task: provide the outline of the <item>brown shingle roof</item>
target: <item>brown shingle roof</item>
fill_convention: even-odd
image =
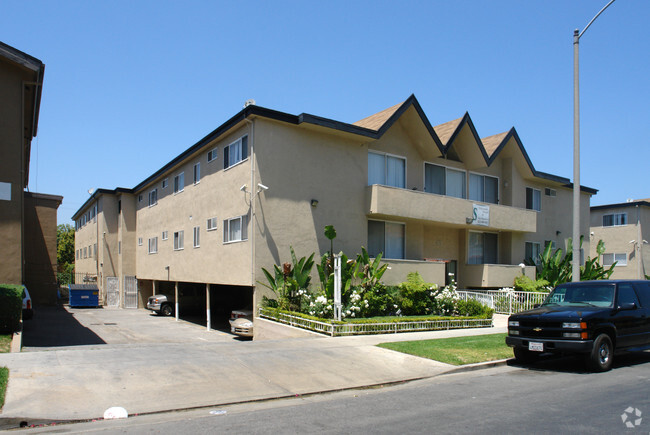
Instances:
[[[375,114],[353,123],[353,125],[377,131],[381,128],[384,124],[403,104],[402,102],[395,105]]]
[[[461,121],[462,121],[463,117],[456,119],[433,127],[435,132],[445,147],[448,141],[452,135],[456,130]]]
[[[486,152],[488,156],[492,156],[492,155],[496,150],[508,133],[507,131],[502,133],[498,134],[481,139]]]

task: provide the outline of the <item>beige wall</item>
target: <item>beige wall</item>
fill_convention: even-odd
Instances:
[[[0,124],[0,183],[11,183],[11,200],[0,200],[0,283],[17,284],[23,283],[23,249],[22,230],[24,175],[22,101],[22,82],[29,79],[27,74],[22,70],[0,58]]]
[[[591,248],[589,254],[592,258],[597,256],[596,248],[599,240],[603,240],[605,247],[605,253],[626,254],[626,265],[619,263],[615,266],[611,279],[644,279],[646,274],[650,275],[650,244],[642,243],[640,252],[637,248],[637,244],[630,241],[650,240],[650,207],[641,204],[638,208],[634,205],[626,207],[603,208],[591,211]],[[627,225],[602,227],[603,215],[627,213]],[[602,265],[602,256],[600,262]]]

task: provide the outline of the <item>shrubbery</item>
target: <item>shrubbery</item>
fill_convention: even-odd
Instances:
[[[14,285],[0,284],[0,333],[12,333],[18,330],[20,323],[22,308],[22,294],[23,286],[19,285]]]

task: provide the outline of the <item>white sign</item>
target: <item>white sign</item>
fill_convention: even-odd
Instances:
[[[1,182],[0,183],[0,200],[12,201],[11,200],[11,183]]]
[[[489,226],[489,206],[485,205],[473,204],[473,212],[472,223],[476,225]]]

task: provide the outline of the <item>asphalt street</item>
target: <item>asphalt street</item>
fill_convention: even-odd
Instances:
[[[647,393],[650,386],[650,352],[618,357],[613,371],[597,374],[585,372],[583,363],[570,358],[551,358],[531,366],[505,366],[478,371],[447,375],[381,388],[351,390],[335,393],[299,397],[288,399],[134,417],[124,420],[103,421],[29,429],[30,433],[56,432],[61,433],[185,433],[189,434],[234,432],[288,434],[321,433],[437,433],[490,434],[527,433],[546,434],[569,433],[610,434],[650,433],[650,398]]]

